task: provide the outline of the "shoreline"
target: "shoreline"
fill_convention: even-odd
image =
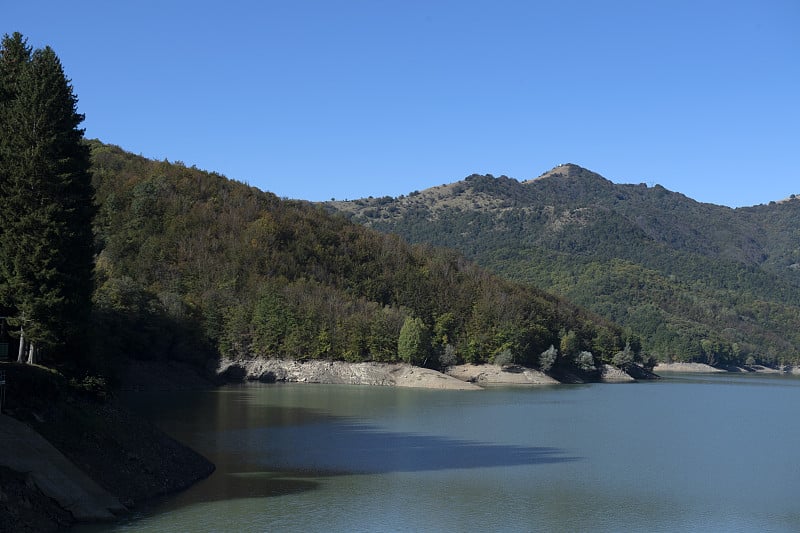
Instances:
[[[258,381],[262,383],[286,382],[330,384],[369,385],[451,390],[481,390],[479,386],[433,370],[400,363],[382,363],[370,362],[350,363],[339,361],[324,361],[320,360],[304,361],[256,358],[245,360],[222,359],[215,372],[216,376],[224,382]]]
[[[681,363],[660,363],[655,366],[654,372],[659,373],[692,374],[722,374],[726,373],[741,374],[769,374],[792,375],[800,375],[800,367],[795,366],[778,369],[758,365],[721,367],[716,367],[703,363]]]
[[[584,383],[582,379],[568,373],[561,380],[538,370],[517,365],[500,366],[491,364],[463,364],[449,367],[443,372],[402,363],[388,363],[366,362],[354,363],[318,360],[306,361],[255,358],[242,360],[222,359],[213,373],[219,382],[237,383],[257,381],[263,383],[284,382],[388,386],[451,390],[481,390],[486,387],[509,385],[544,386],[578,383]],[[602,365],[596,378],[588,381],[604,383],[621,383],[634,382],[640,379],[658,379],[657,375],[645,372],[639,366],[637,372],[624,370],[608,365]]]
[[[76,389],[61,375],[43,367],[4,362],[0,367],[6,374],[7,392],[0,420],[0,444],[16,453],[0,456],[0,531],[55,531],[79,523],[114,521],[129,514],[141,504],[161,496],[178,492],[209,476],[216,467],[204,457],[171,437],[143,418],[132,413],[115,398],[98,399]]]
[[[502,367],[497,365],[489,365],[462,364],[449,367],[445,372],[448,375],[460,380],[470,382],[482,387],[504,385],[561,385],[559,381],[538,370],[517,366]]]

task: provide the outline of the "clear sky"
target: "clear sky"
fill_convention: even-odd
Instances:
[[[733,206],[754,205],[800,193],[800,0],[573,0],[513,1],[493,0],[421,1],[411,0],[113,1],[2,1],[0,33],[22,32],[34,47],[52,46],[61,59],[77,93],[87,135],[148,157],[176,161],[217,172],[284,197],[319,200],[399,195],[483,173],[530,179],[565,161],[579,164],[617,183],[657,183],[701,201]]]

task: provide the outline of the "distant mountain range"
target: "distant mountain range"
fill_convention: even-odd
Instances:
[[[800,198],[736,209],[696,201],[660,186],[616,184],[580,166],[568,164],[553,168],[536,179],[521,182],[504,176],[472,175],[463,180],[402,196],[326,202],[326,208],[347,214],[354,221],[383,232],[395,233],[414,243],[425,243],[456,248],[482,265],[512,280],[530,283],[564,297],[640,334],[644,350],[663,360],[701,361],[719,365],[752,363],[775,364],[800,360]]]

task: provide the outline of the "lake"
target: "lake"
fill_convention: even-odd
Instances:
[[[130,401],[165,430],[202,453],[217,465],[217,471],[208,479],[182,493],[142,509],[121,524],[78,528],[82,531],[470,531],[800,531],[800,424],[796,418],[800,399],[800,379],[790,376],[726,375],[673,375],[657,382],[541,387],[494,388],[483,391],[449,391],[360,386],[287,384],[227,386],[213,391],[137,394]]]

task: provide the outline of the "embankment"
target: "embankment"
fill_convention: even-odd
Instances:
[[[660,363],[655,367],[654,371],[658,373],[684,373],[688,374],[699,373],[746,373],[769,374],[783,374],[800,375],[800,367],[795,366],[778,368],[774,368],[758,365],[716,367],[702,363],[680,362],[673,363]]]
[[[214,465],[194,451],[171,438],[146,421],[130,413],[113,399],[103,399],[70,385],[64,377],[47,369],[30,365],[1,364],[0,369],[6,373],[7,386],[0,435],[0,531],[50,531],[65,527],[77,520],[113,519],[115,515],[146,500],[183,489],[213,472]]]
[[[370,385],[459,390],[480,390],[478,386],[432,370],[404,364],[367,362],[359,363],[350,363],[338,361],[303,361],[255,358],[247,360],[236,360],[222,359],[216,374],[226,381],[240,382],[244,381],[321,383],[334,384]]]
[[[463,381],[474,383],[480,386],[507,385],[552,385],[561,384],[557,380],[540,371],[519,366],[511,366],[503,367],[496,365],[484,365],[465,364],[448,367],[446,374]]]
[[[726,372],[725,370],[716,368],[707,364],[701,363],[660,363],[655,366],[654,371],[657,373],[722,373]]]
[[[350,363],[338,361],[303,361],[255,358],[244,360],[223,359],[216,370],[217,377],[226,382],[260,381],[265,383],[286,382],[368,385],[427,388],[431,389],[476,390],[486,386],[507,385],[553,385],[566,382],[571,383],[584,382],[574,376],[568,381],[560,381],[540,371],[516,365],[501,366],[488,364],[480,365],[467,364],[451,366],[443,373],[406,364],[365,362],[361,363]],[[658,377],[640,370],[635,377],[628,372],[605,364],[593,381],[608,382],[629,382],[638,379],[653,379]]]

